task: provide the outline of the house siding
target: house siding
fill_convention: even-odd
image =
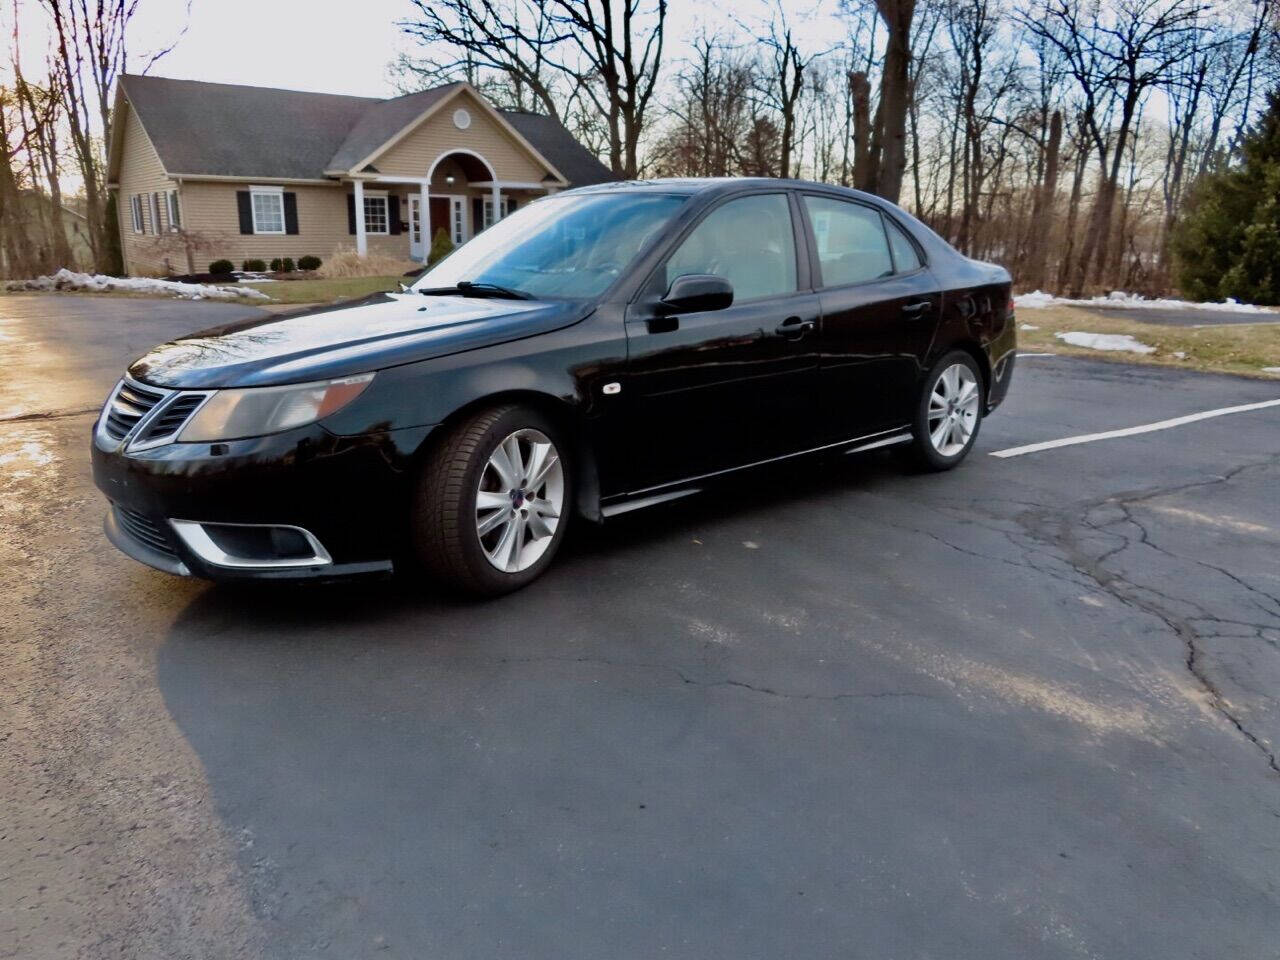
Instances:
[[[464,91],[441,106],[439,110],[402,139],[373,159],[373,164],[383,175],[417,177],[423,177],[437,158],[452,150],[464,149],[480,154],[488,161],[500,180],[530,182],[539,182],[550,172],[508,132],[498,125],[488,113],[486,108],[469,93]],[[471,125],[465,130],[458,129],[451,118],[459,107],[465,108],[471,116]]]
[[[346,196],[352,191],[347,184],[324,185],[280,184],[284,190],[296,194],[299,232],[295,235],[261,235],[240,233],[236,192],[250,188],[249,183],[208,181],[184,181],[182,189],[183,212],[188,229],[198,235],[197,240],[202,250],[197,259],[197,270],[204,270],[213,259],[230,259],[238,269],[245,259],[257,258],[269,262],[272,258],[312,255],[325,259],[341,248],[355,248],[355,236],[349,233]],[[397,235],[369,235],[368,252],[407,259],[409,250],[408,233]],[[388,189],[401,196],[401,220],[407,220],[407,203],[403,198],[409,191]],[[265,178],[259,185],[272,185]]]
[[[172,234],[158,233],[154,223],[150,196],[157,192],[164,193],[177,187],[176,183],[167,177],[160,159],[135,112],[130,108],[126,114],[117,210],[125,272],[131,275],[158,275],[166,273],[166,258],[170,266],[179,272],[185,271],[186,258],[183,247]],[[139,194],[144,195],[143,219],[146,232],[138,235],[133,229],[131,198]],[[166,212],[162,205],[160,228],[167,229]]]

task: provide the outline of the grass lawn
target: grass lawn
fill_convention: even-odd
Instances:
[[[1019,350],[1025,352],[1045,351],[1120,362],[1162,365],[1205,371],[1250,375],[1257,377],[1276,377],[1261,370],[1265,367],[1280,367],[1280,323],[1199,327],[1185,327],[1141,322],[1141,310],[1135,310],[1133,319],[1093,313],[1083,308],[1053,306],[1042,308],[1017,309]],[[1103,351],[1067,345],[1055,337],[1054,333],[1071,331],[1130,335],[1142,343],[1157,348],[1153,354]],[[1259,319],[1280,320],[1280,313],[1273,316],[1260,315]],[[1025,324],[1036,326],[1036,330],[1020,329]],[[1185,353],[1185,358],[1174,356],[1178,352]]]
[[[328,279],[285,280],[258,284],[250,283],[242,284],[263,291],[276,302],[291,304],[329,303],[343,300],[353,299],[377,292],[397,290],[400,282],[410,283],[411,279],[398,276],[386,276]]]

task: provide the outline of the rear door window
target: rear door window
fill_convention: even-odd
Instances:
[[[832,287],[860,283],[891,276],[895,271],[882,216],[877,210],[858,203],[826,197],[807,195],[803,198],[812,228],[814,246],[820,266],[822,287]]]

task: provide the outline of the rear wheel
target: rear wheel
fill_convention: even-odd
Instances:
[[[424,465],[415,494],[413,514],[413,536],[416,553],[429,572],[451,586],[476,595],[492,596],[518,589],[539,576],[550,563],[564,536],[568,521],[572,475],[566,457],[567,448],[553,423],[539,412],[516,404],[481,411],[452,429]]]
[[[956,350],[941,358],[928,372],[915,412],[911,453],[913,461],[924,469],[938,471],[952,469],[966,457],[976,440],[982,420],[983,402],[983,379],[975,361],[967,352]]]

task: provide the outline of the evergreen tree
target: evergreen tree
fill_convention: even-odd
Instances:
[[[454,245],[452,241],[444,227],[438,227],[433,237],[427,260],[428,266],[433,264],[453,251]]]
[[[1242,164],[1205,176],[1192,189],[1185,212],[1171,238],[1179,285],[1183,293],[1198,300],[1217,300],[1229,297],[1260,304],[1280,304],[1280,88],[1269,94],[1267,111],[1242,146]]]

